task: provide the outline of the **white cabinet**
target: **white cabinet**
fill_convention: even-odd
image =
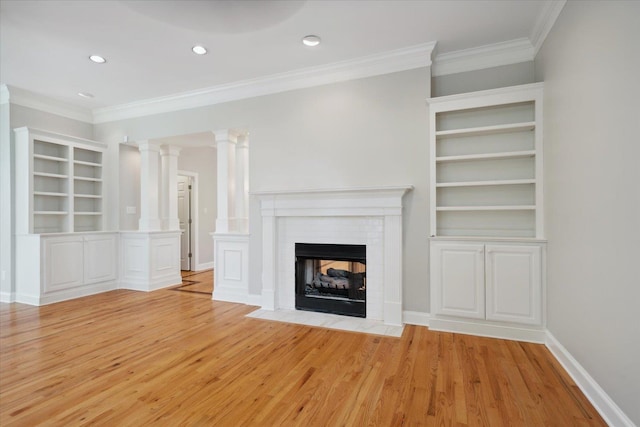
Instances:
[[[542,258],[544,245],[540,243],[532,243],[472,242],[431,240],[431,273],[432,325],[434,329],[449,330],[518,339],[526,339],[530,337],[508,336],[500,335],[500,325],[506,325],[521,330],[527,326],[540,327],[543,323],[543,267]],[[476,324],[466,329],[452,328],[456,320],[473,319]]]
[[[447,315],[485,319],[485,276],[484,245],[480,244],[439,244],[432,246],[431,269],[432,296],[435,309],[435,313]]]
[[[542,309],[541,246],[496,245],[485,245],[486,319],[491,320],[513,322],[536,325],[541,325]]]
[[[63,233],[51,235],[38,234],[18,235],[16,239],[17,266],[16,273],[16,302],[36,305],[42,305],[106,291],[116,289],[118,284],[118,232],[103,232],[101,233]]]

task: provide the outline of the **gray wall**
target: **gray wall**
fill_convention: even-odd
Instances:
[[[119,202],[117,207],[119,211],[119,230],[138,230],[139,225],[140,211],[140,153],[137,148],[125,145],[119,145]],[[135,214],[127,213],[127,207],[135,207]]]
[[[197,193],[191,195],[197,197],[198,213],[198,246],[193,249],[197,252],[197,260],[198,264],[193,267],[199,269],[198,265],[208,263],[213,263],[213,241],[210,233],[215,232],[215,222],[217,214],[217,170],[216,166],[217,158],[215,149],[210,147],[204,147],[200,148],[185,148],[181,150],[178,160],[178,170],[183,171],[195,172],[198,174]]]
[[[250,130],[249,154],[251,191],[268,190],[412,184],[416,189],[405,197],[406,206],[404,226],[405,240],[404,291],[405,309],[428,312],[427,229],[428,220],[427,199],[428,164],[426,99],[429,95],[429,69],[424,68],[415,70],[260,97],[195,109],[103,124],[95,126],[95,139],[106,141],[120,141],[125,134],[132,141],[230,128]],[[251,197],[250,216],[251,247],[250,260],[250,293],[261,293],[261,222],[257,199]]]
[[[478,70],[434,77],[431,80],[432,85],[431,90],[434,97],[492,89],[531,83],[535,82],[534,61],[525,62]]]
[[[638,81],[640,66],[640,2],[570,2],[566,5],[536,59],[537,79],[545,81],[545,143],[546,215],[548,246],[548,329],[566,348],[634,422],[640,426],[640,322],[638,318],[640,298],[640,170],[638,163],[640,156],[640,85]]]

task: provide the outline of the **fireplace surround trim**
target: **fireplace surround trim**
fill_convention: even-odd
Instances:
[[[388,325],[402,325],[402,199],[404,194],[414,188],[409,185],[397,186],[324,189],[269,191],[252,192],[261,202],[262,226],[262,308],[268,310],[293,309],[295,276],[289,269],[293,270],[293,260],[286,259],[293,249],[287,233],[295,232],[297,239],[304,238],[315,243],[340,243],[367,244],[367,252],[379,253],[381,276],[379,283],[368,282],[368,290],[372,290],[367,300],[367,319],[379,320]],[[318,224],[339,226],[340,232],[330,231],[340,237],[341,241],[323,241],[315,229]]]

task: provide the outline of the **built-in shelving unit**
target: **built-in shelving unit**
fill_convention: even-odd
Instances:
[[[103,230],[103,163],[106,144],[27,128],[15,129],[17,174],[16,183],[16,221],[19,234],[39,234]]]
[[[542,84],[526,85],[429,99],[430,135],[430,277],[431,308],[430,329],[539,342],[544,342],[545,246],[543,220],[542,143]]]
[[[435,237],[459,236],[468,237],[493,237],[542,238],[544,234],[542,208],[542,128],[541,106],[542,87],[539,83],[523,86],[428,99],[430,120],[431,214],[430,236]]]

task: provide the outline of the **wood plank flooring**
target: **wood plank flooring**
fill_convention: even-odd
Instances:
[[[606,424],[544,346],[532,344],[429,331],[426,327],[407,326],[401,338],[352,333],[245,318],[255,307],[214,301],[205,293],[169,289],[148,293],[120,290],[41,307],[0,303],[0,426],[72,425],[138,426],[147,425],[178,426],[512,426],[602,426]],[[185,280],[211,282],[211,272],[187,276]]]

